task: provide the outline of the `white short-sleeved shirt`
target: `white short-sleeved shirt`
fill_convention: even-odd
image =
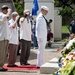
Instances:
[[[9,40],[9,29],[8,22],[7,15],[2,13],[1,11],[0,14],[0,40],[5,40],[3,39],[8,40]]]
[[[31,41],[31,23],[30,23],[30,19],[28,23],[27,19],[24,19],[24,17],[20,18],[20,39],[23,39],[28,41]],[[23,19],[25,20],[23,21]],[[22,21],[23,21],[23,22]]]
[[[9,37],[10,35],[9,42],[9,43],[14,44],[18,44],[19,43],[18,36],[18,27],[16,22],[16,26],[17,27],[13,28],[12,27],[15,21],[12,19],[10,20],[9,21],[9,26],[10,32]]]

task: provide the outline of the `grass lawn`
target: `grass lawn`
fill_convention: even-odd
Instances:
[[[67,27],[66,26],[62,26],[62,33],[69,33],[69,31]]]
[[[69,36],[69,32],[70,33],[67,27],[66,26],[62,26],[62,39],[63,43]]]

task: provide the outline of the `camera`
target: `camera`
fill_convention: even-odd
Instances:
[[[26,14],[24,15],[25,19],[28,15]]]

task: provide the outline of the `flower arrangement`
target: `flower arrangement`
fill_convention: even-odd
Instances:
[[[58,71],[53,74],[54,75],[75,75],[75,38],[73,38],[73,39],[69,41],[67,45],[61,50],[62,55],[63,56],[59,58],[59,64],[60,62],[62,66],[60,68],[60,65]]]
[[[63,50],[61,50],[62,55],[63,54],[67,54],[72,51],[75,47],[75,38],[73,38],[73,39],[69,41],[67,45],[65,46]]]
[[[75,52],[70,52],[62,62],[62,68],[59,68],[58,73],[59,71],[59,75],[75,75]]]
[[[74,52],[70,52],[64,59],[61,63],[62,65],[63,66],[59,68],[58,71],[53,74],[54,75],[75,75],[75,50]]]

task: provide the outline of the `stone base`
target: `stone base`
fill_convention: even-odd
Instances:
[[[54,58],[50,60],[49,59],[49,63],[58,63],[58,58]]]
[[[56,58],[54,58],[52,59],[48,62],[44,64],[40,67],[40,73],[43,74],[51,74],[57,71],[59,67],[58,64],[57,60],[58,61]],[[55,59],[56,59],[56,60],[55,61]]]

